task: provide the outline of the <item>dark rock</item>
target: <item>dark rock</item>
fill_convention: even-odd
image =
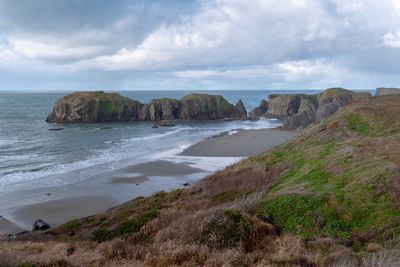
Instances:
[[[31,232],[27,231],[23,231],[18,233],[17,232],[16,236],[20,236],[29,234]]]
[[[188,183],[184,183],[183,186],[187,187],[191,184]]]
[[[39,219],[35,221],[32,228],[32,231],[43,231],[51,228],[51,226],[47,223],[40,219]]]
[[[174,122],[170,120],[162,120],[161,122],[160,120],[159,126],[164,127],[171,127],[175,126]]]
[[[237,118],[241,118],[239,119],[246,120],[247,118],[247,112],[245,107],[242,101],[243,100],[239,100],[235,105],[235,111],[236,113],[234,117]]]
[[[51,131],[61,131],[65,129],[63,128],[51,128],[47,130]]]
[[[152,128],[159,128],[158,124],[153,124]]]
[[[389,95],[396,94],[400,94],[400,88],[387,88],[381,87],[376,89],[376,96]]]
[[[268,102],[265,100],[261,100],[261,101],[258,107],[254,108],[248,115],[248,119],[253,120],[257,120],[261,117],[259,116],[265,116],[268,110]]]

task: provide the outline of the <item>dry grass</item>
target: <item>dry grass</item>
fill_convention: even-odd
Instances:
[[[32,241],[0,242],[0,266],[17,266],[24,262],[36,263],[40,266],[400,266],[400,247],[395,241],[386,247],[375,240],[378,232],[368,233],[354,233],[352,241],[320,235],[313,239],[281,233],[277,226],[268,214],[257,213],[258,199],[281,181],[288,174],[301,174],[309,170],[310,166],[302,164],[303,158],[299,157],[288,161],[285,153],[277,154],[272,151],[242,162],[206,178],[193,187],[168,193],[159,193],[147,198],[139,198],[101,214],[70,222],[43,235],[24,237]],[[318,144],[342,142],[322,166],[320,170],[329,170],[330,177],[341,176],[353,169],[360,170],[350,181],[342,190],[368,184],[375,197],[385,194],[393,201],[393,209],[385,208],[391,211],[398,208],[400,187],[398,182],[400,165],[398,132],[388,134],[383,126],[391,125],[391,131],[396,128],[399,105],[386,105],[394,100],[382,97],[377,104],[374,99],[362,100],[368,108],[360,108],[359,102],[355,101],[326,123],[307,130],[288,145],[292,152],[304,153],[308,149],[310,162],[319,160],[323,151],[312,146],[313,142]],[[152,215],[137,229],[101,243],[93,242],[93,231],[102,228],[111,231],[125,224],[143,218],[150,210]],[[277,191],[269,196],[288,194],[314,194],[308,180],[298,180],[287,184],[286,191]],[[349,130],[345,121],[338,117],[349,112],[356,112],[369,122],[370,127],[355,127],[355,131]],[[373,178],[383,170],[387,174],[384,183]],[[388,231],[388,237],[393,231],[391,224],[375,231]],[[361,248],[352,247],[354,240],[361,240]],[[387,109],[379,109],[382,102]],[[363,197],[359,203],[367,202]],[[324,184],[318,188],[324,191]],[[388,120],[378,120],[382,116]],[[370,169],[365,172],[366,164]]]

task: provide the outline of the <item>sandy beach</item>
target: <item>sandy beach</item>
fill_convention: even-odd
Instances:
[[[180,155],[187,156],[212,157],[247,157],[256,155],[270,148],[282,143],[295,136],[297,132],[291,131],[287,131],[275,129],[263,129],[261,130],[238,130],[233,134],[225,134],[221,136],[211,137],[203,141],[193,145],[183,151]]]
[[[89,177],[81,182],[59,186],[20,191],[9,195],[0,196],[1,207],[0,234],[14,234],[24,230],[30,230],[33,222],[37,219],[43,219],[54,227],[72,219],[92,215],[103,211],[137,197],[150,195],[155,192],[163,190],[170,190],[194,183],[203,177],[211,173],[209,169],[203,169],[198,166],[202,159],[210,158],[207,162],[212,162],[214,170],[221,169],[243,158],[257,154],[282,143],[296,135],[296,132],[267,129],[261,130],[238,130],[229,135],[223,134],[208,138],[187,148],[181,153],[172,157],[159,159],[137,164],[118,170],[114,170]]]

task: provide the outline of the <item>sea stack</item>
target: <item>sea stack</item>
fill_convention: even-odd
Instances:
[[[255,119],[260,116],[263,116],[277,118],[283,120],[283,128],[289,130],[308,127],[311,124],[319,122],[337,112],[342,107],[346,105],[353,100],[372,97],[370,93],[366,92],[355,92],[341,88],[330,88],[318,94],[313,95],[301,94],[277,94],[271,95],[267,101],[263,100],[258,107],[249,113],[251,117]]]
[[[197,94],[191,94],[184,97],[180,100],[167,98],[157,99],[153,100],[149,103],[143,104],[138,101],[122,96],[116,93],[106,93],[101,91],[99,92],[82,92],[72,93],[62,97],[55,104],[52,111],[47,117],[46,121],[50,123],[88,123],[118,121],[167,121],[179,119],[186,120],[247,119],[247,112],[241,99],[234,105],[230,103],[223,97],[219,95]]]
[[[122,96],[116,93],[106,93],[102,91],[96,92],[80,92],[72,93],[62,97],[56,102],[52,111],[47,117],[46,122],[69,123],[73,123],[84,122],[89,123],[98,122],[121,121],[126,121],[137,120],[139,111],[142,106],[141,103]]]

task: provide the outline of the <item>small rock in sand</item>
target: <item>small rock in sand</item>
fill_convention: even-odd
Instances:
[[[40,219],[39,219],[35,221],[32,228],[32,231],[43,231],[47,229],[49,229],[52,227],[49,224]]]

